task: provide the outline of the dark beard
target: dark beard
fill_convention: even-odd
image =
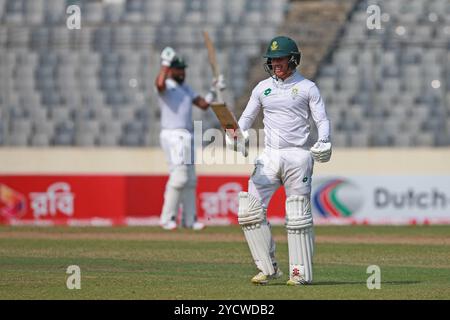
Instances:
[[[180,85],[182,85],[183,84],[185,79],[180,77],[173,77],[174,80]]]

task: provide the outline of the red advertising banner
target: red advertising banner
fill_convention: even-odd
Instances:
[[[39,176],[20,175],[18,176],[0,176],[0,219],[3,223],[14,224],[28,223],[37,224],[73,224],[85,222],[89,224],[95,223],[100,224],[117,224],[122,222],[126,205],[125,196],[125,179],[121,176]]]
[[[200,176],[197,191],[197,206],[202,217],[208,222],[214,224],[225,224],[228,222],[237,223],[238,207],[238,193],[241,191],[247,191],[248,179],[250,178],[246,176]],[[271,200],[268,210],[268,216],[271,221],[279,223],[281,219],[284,223],[284,216],[285,196],[284,191],[281,187],[274,195]]]
[[[163,205],[164,191],[168,177],[161,175],[35,175],[0,175],[0,223],[12,225],[30,224],[39,225],[158,225],[161,209]],[[391,177],[348,177],[344,179],[339,178],[319,177],[316,181],[311,194],[312,209],[315,224],[449,224],[450,191],[447,177],[403,177],[399,179]],[[198,176],[196,199],[199,219],[209,225],[225,225],[237,222],[238,206],[238,192],[247,190],[248,176]],[[268,220],[274,224],[283,224],[285,216],[285,195],[282,187],[272,197],[268,210]]]
[[[60,175],[6,175],[0,177],[0,223],[17,225],[24,224],[57,225],[105,225],[138,224],[157,225],[162,206],[165,187],[168,177],[164,176]],[[198,176],[197,197],[198,218],[208,224],[224,224],[237,223],[238,201],[238,192],[247,190],[248,177],[244,176]],[[280,189],[274,196],[269,207],[268,216],[277,219],[284,219],[284,192]]]

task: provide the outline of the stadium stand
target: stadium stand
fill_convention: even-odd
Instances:
[[[350,147],[385,146],[450,146],[450,2],[446,0],[376,0],[318,1],[211,0],[102,0],[0,0],[0,145],[9,146],[159,146],[159,113],[153,85],[159,66],[159,53],[164,46],[171,45],[183,53],[189,64],[187,81],[201,94],[207,93],[212,75],[208,63],[201,32],[207,29],[217,48],[219,61],[228,83],[226,101],[236,104],[236,113],[240,115],[254,83],[267,75],[263,73],[261,55],[270,38],[280,32],[292,36],[300,45],[303,55],[301,70],[307,77],[316,81],[324,97],[332,123],[334,145]],[[68,30],[66,8],[71,4],[81,6],[81,30]],[[373,4],[381,8],[381,30],[369,30],[366,26],[368,6]],[[194,110],[194,120],[203,120],[203,128],[217,127],[218,123],[211,111]]]
[[[335,47],[328,58],[320,66],[316,80],[327,103],[327,110],[333,120],[333,138],[336,146],[395,146],[399,147],[422,146],[448,146],[450,142],[449,112],[450,106],[450,2],[446,0],[400,0],[396,1],[374,0],[358,2],[351,14]],[[381,10],[381,29],[371,30],[365,26],[368,17],[367,8],[371,5],[378,5]]]

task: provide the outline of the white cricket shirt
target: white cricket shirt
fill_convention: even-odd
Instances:
[[[174,80],[169,78],[165,80],[166,89],[158,94],[158,101],[161,111],[161,129],[185,129],[193,133],[192,109],[193,107],[193,101],[198,95],[191,87],[184,83],[181,85]]]
[[[238,122],[241,129],[246,130],[250,128],[261,108],[263,109],[264,120],[265,146],[274,149],[280,149],[294,147],[304,147],[308,139],[310,132],[310,127],[309,118],[312,117],[318,129],[318,135],[319,139],[327,139],[330,135],[330,123],[327,117],[325,107],[318,88],[315,83],[305,78],[299,72],[294,72],[292,75],[284,80],[276,80],[270,77],[260,82],[253,90],[249,101],[245,109]]]

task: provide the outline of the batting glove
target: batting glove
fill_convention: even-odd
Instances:
[[[213,78],[213,80],[211,90],[218,90],[222,91],[226,89],[227,85],[226,87],[225,79],[222,73],[218,76],[218,78]]]
[[[219,74],[218,78],[213,78],[212,84],[209,91],[206,95],[205,97],[205,101],[211,105],[212,101],[217,100],[217,92],[226,89],[226,85],[225,80],[223,74]]]
[[[170,67],[170,66],[176,55],[176,53],[174,49],[170,47],[165,47],[161,53],[161,65]]]
[[[238,152],[240,152],[245,156],[243,157],[247,157],[248,153],[249,137],[248,131],[241,130],[242,134],[242,138],[240,140],[237,135],[232,136],[228,133],[225,134],[226,145],[228,149]]]
[[[332,152],[332,148],[331,144],[332,143],[327,140],[318,140],[310,150],[314,160],[318,162],[327,162],[330,160]]]

